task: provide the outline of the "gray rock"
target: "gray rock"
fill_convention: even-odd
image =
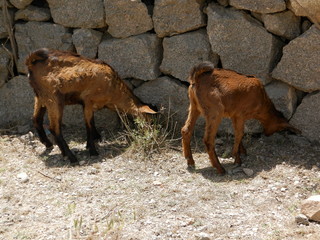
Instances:
[[[154,28],[156,32],[159,37],[171,36],[177,34],[197,29],[206,25],[204,15],[201,9],[203,6],[205,1],[203,0],[193,1],[195,0],[157,0],[155,2],[153,16]]]
[[[54,22],[62,25],[66,27],[81,28],[100,28],[105,26],[104,14],[104,6],[102,0],[46,0],[49,4],[50,9]]]
[[[33,0],[9,0],[10,3],[14,6],[19,9],[23,9],[28,6],[28,5],[32,3]]]
[[[207,30],[212,48],[212,51],[217,53],[220,57],[222,64],[224,68],[232,69],[238,72],[246,74],[252,74],[257,75],[265,84],[271,80],[269,74],[273,68],[275,63],[279,58],[283,43],[277,38],[268,32],[262,27],[261,23],[249,15],[239,10],[224,8],[211,2],[206,10],[208,15],[208,23]]]
[[[297,16],[306,16],[314,22],[320,22],[320,1],[314,0],[289,0],[288,3],[288,8],[292,10]]]
[[[22,183],[25,183],[29,181],[29,176],[26,174],[28,173],[22,172],[17,175],[18,180]]]
[[[319,61],[320,63],[320,32],[314,25],[306,32],[293,40],[287,45],[283,48],[283,55],[281,60],[273,71],[272,76],[277,79],[284,81],[298,89],[308,92],[314,91],[320,89],[320,80],[319,76],[320,68]]]
[[[198,240],[211,240],[212,238],[210,237],[212,236],[204,232],[200,232],[200,233],[195,234],[195,239]]]
[[[151,18],[148,12],[147,6],[139,0],[135,1],[104,0],[104,3],[106,15],[106,22],[108,26],[108,31],[113,37],[120,38],[125,38],[134,35],[136,35],[147,32],[153,28],[153,23]]]
[[[307,19],[304,19],[301,25],[301,29],[302,33],[303,33],[310,29],[311,26],[313,25],[312,22]]]
[[[291,124],[297,127],[302,131],[302,135],[309,139],[311,141],[316,141],[320,142],[320,130],[319,126],[320,112],[320,93],[315,93],[317,94],[310,94],[305,97],[302,102],[297,108],[296,112],[295,113],[290,121]]]
[[[135,78],[143,80],[147,80],[156,79],[160,74],[159,68],[162,56],[161,40],[154,34],[140,34],[142,35],[133,36],[123,39],[106,39],[101,42],[98,49],[98,54],[99,58],[112,66],[119,74],[123,78]]]
[[[309,225],[309,221],[307,217],[307,216],[304,215],[304,214],[300,214],[295,217],[295,222],[300,225],[304,225],[308,226]]]
[[[1,13],[0,14],[0,39],[3,38],[7,38],[9,36],[8,33],[7,28],[8,24],[12,23],[14,18],[14,12],[10,9],[8,9],[9,17],[10,17],[9,19],[5,19],[4,16],[2,12],[2,8],[0,8]],[[8,22],[9,21],[11,22]]]
[[[236,7],[234,8],[249,10],[254,12],[263,13],[271,13],[284,11],[286,8],[286,4],[285,0],[265,0],[261,1],[253,0],[230,0],[229,3],[230,5]]]
[[[27,8],[19,10],[15,13],[15,20],[36,21],[47,21],[51,19],[50,9],[45,8],[41,8],[34,6],[31,5],[27,7]]]
[[[265,27],[268,31],[274,34],[285,38],[291,40],[299,36],[301,32],[300,25],[300,17],[295,16],[292,11],[284,11],[284,12],[272,14],[263,14],[262,17]]]
[[[75,47],[78,54],[85,56],[89,58],[95,58],[97,54],[98,45],[100,44],[102,36],[102,33],[98,31],[91,29],[75,29],[72,36],[73,43]]]
[[[36,49],[46,47],[54,49],[63,50],[73,50],[72,39],[72,34],[68,30],[68,29],[60,25],[50,23],[38,22],[31,21],[24,24],[15,24],[15,36],[18,46],[18,53],[19,57],[18,62],[18,68],[19,72],[26,73],[26,68],[24,63],[26,56]]]
[[[320,222],[320,195],[316,195],[312,196],[302,202],[301,211],[301,213],[308,217],[308,219],[315,221]]]
[[[160,69],[163,73],[171,75],[183,81],[188,81],[188,77],[190,70],[194,65],[204,61],[211,61],[218,65],[219,57],[217,54],[212,53],[211,48],[208,37],[205,30],[203,29],[196,31],[182,34],[171,37],[164,38],[163,43],[163,60],[160,66]]]
[[[10,66],[8,66],[10,61],[10,57],[8,53],[4,48],[0,48],[0,88],[8,79],[9,72],[8,67]]]
[[[253,176],[254,175],[254,171],[252,169],[248,168],[244,168],[242,169],[245,174],[249,177]]]
[[[287,119],[290,119],[292,115],[296,109],[297,101],[297,97],[295,89],[291,86],[279,81],[274,81],[266,86],[266,91],[273,102],[277,110],[281,111]]]
[[[164,112],[166,116],[170,116],[178,123],[178,127],[181,127],[184,123],[187,117],[187,113],[189,105],[188,95],[187,91],[187,87],[183,85],[177,81],[172,79],[168,77],[161,77],[155,80],[146,82],[139,87],[134,90],[134,94],[138,97],[144,102],[149,104],[156,105],[158,109],[164,108]]]
[[[0,89],[0,126],[5,127],[10,124],[14,124],[21,125],[29,124],[31,121],[33,110],[33,100],[34,96],[33,91],[30,86],[27,77],[23,76],[17,76],[11,80],[2,87]]]
[[[223,6],[226,7],[229,5],[229,0],[217,0],[218,3]]]
[[[117,114],[117,113],[107,109],[102,109],[100,110],[95,112],[94,117],[95,115],[95,123],[98,130],[102,129],[104,130],[111,131],[111,132],[119,128],[120,124],[119,118]],[[68,126],[76,127],[80,127],[82,132],[85,133],[85,124],[83,114],[83,110],[82,106],[78,105],[69,105],[64,108],[63,120],[64,121],[62,122]]]

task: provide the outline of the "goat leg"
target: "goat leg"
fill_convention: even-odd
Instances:
[[[206,148],[208,154],[212,165],[215,169],[216,168],[219,174],[223,174],[226,172],[225,170],[219,161],[215,151],[215,138],[218,128],[219,125],[221,121],[221,119],[216,119],[213,121],[210,120],[210,118],[207,118],[206,121],[206,128],[205,132],[204,141]]]
[[[191,104],[190,104],[188,117],[184,126],[181,130],[182,138],[183,155],[187,161],[188,166],[193,167],[196,165],[192,156],[191,146],[190,145],[191,141],[191,137],[193,132],[196,121],[200,114],[200,112],[196,109],[195,105],[194,105],[191,100]]]
[[[77,163],[79,163],[77,159],[69,148],[66,142],[63,137],[61,129],[62,118],[63,110],[63,104],[61,104],[59,100],[54,100],[56,101],[52,101],[50,107],[48,107],[48,115],[50,123],[50,127],[49,129],[50,131],[53,135],[55,139],[56,143],[61,151],[62,154],[65,158],[65,156],[69,159],[72,164]]]
[[[54,136],[57,144],[59,148],[60,149],[63,156],[68,158],[71,164],[79,163],[78,162],[78,161],[74,154],[72,152],[69,148],[62,135],[63,134],[56,135],[54,132],[53,134]]]
[[[101,141],[101,136],[96,128],[95,123],[94,116],[92,116],[91,123],[91,125],[93,133],[93,139],[96,140]]]
[[[87,146],[86,146],[89,150],[90,156],[95,156],[99,155],[99,154],[96,149],[95,145],[95,141],[97,137],[100,137],[95,127],[93,111],[92,110],[92,106],[89,104],[85,104],[84,109],[84,116],[86,124],[87,138]]]
[[[235,164],[240,165],[242,164],[242,159],[241,161],[240,154],[242,153],[246,153],[246,151],[244,147],[243,148],[242,140],[244,133],[244,122],[245,122],[242,118],[238,117],[233,117],[232,120],[235,136],[234,144],[233,149],[233,155],[235,159]]]
[[[46,110],[46,107],[42,107],[40,101],[38,97],[35,97],[34,109],[33,120],[33,124],[37,132],[41,143],[43,143],[46,147],[48,149],[52,148],[53,144],[51,142],[48,138],[43,126],[43,121]]]

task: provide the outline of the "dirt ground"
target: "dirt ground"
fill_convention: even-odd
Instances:
[[[248,155],[243,157],[244,167],[252,171],[246,174],[240,169],[234,169],[233,162],[229,155],[232,144],[232,137],[225,136],[218,139],[217,152],[229,173],[221,177],[211,166],[200,140],[193,144],[196,167],[195,171],[189,171],[181,154],[180,145],[146,159],[125,151],[127,146],[116,137],[105,139],[99,144],[100,157],[90,158],[85,147],[85,136],[75,130],[69,130],[64,133],[70,146],[82,163],[81,166],[72,167],[62,160],[59,149],[56,147],[49,153],[32,133],[18,135],[13,133],[0,135],[0,239],[41,239],[45,240],[84,239],[148,239],[177,239],[224,240],[228,239],[241,240],[283,240],[320,239],[320,224],[311,221],[308,226],[295,224],[295,218],[300,212],[301,201],[314,194],[320,194],[320,146],[309,142],[302,137],[283,134],[276,134],[270,137],[258,136],[246,136],[244,144],[247,148]]]

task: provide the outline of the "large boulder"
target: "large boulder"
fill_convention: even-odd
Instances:
[[[108,26],[108,31],[113,37],[120,38],[124,38],[128,37],[132,35],[136,35],[147,32],[153,28],[153,23],[151,18],[148,12],[147,6],[139,0],[135,1],[119,0],[105,0],[104,3],[106,15],[106,22]]]
[[[239,9],[243,9],[248,10],[259,13],[272,13],[284,11],[286,8],[286,1],[284,0],[235,0],[230,0],[229,3],[230,5],[235,7]]]
[[[160,69],[163,73],[171,75],[183,81],[187,81],[188,75],[191,69],[194,65],[199,63],[203,61],[211,61],[217,64],[219,60],[219,55],[212,53],[211,48],[208,37],[205,30],[202,29],[197,31],[182,34],[170,37],[164,38],[163,43],[163,60]]]
[[[9,67],[10,57],[8,53],[4,48],[0,48],[0,87],[7,81],[9,73]]]
[[[102,0],[46,0],[49,4],[50,9],[54,22],[62,25],[66,27],[81,28],[100,28],[105,26],[104,14],[104,6]]]
[[[171,36],[176,34],[183,33],[189,31],[194,30],[206,25],[204,15],[202,11],[203,6],[205,1],[201,0],[193,1],[195,0],[155,0],[153,15],[154,28],[156,32],[159,37]]]
[[[142,100],[143,102],[157,106],[159,110],[163,108],[166,115],[171,116],[180,128],[184,123],[187,117],[189,102],[188,98],[187,87],[183,85],[178,81],[170,78],[171,77],[161,77],[155,80],[146,82],[139,87],[134,90],[134,94]]]
[[[291,40],[299,36],[301,32],[300,24],[300,17],[298,17],[291,11],[283,11],[285,12],[270,14],[263,14],[262,17],[265,27],[268,31],[274,34],[285,38]]]
[[[1,108],[0,115],[0,127],[5,127],[11,124],[23,125],[32,123],[31,121],[33,110],[33,104],[34,94],[32,89],[29,84],[29,80],[24,76],[17,76],[10,80],[10,81],[0,88],[0,110]]]
[[[291,124],[298,127],[302,132],[302,134],[310,140],[320,142],[320,130],[319,126],[320,112],[320,93],[316,93],[314,94],[312,93],[303,98],[302,102],[297,108],[295,113],[290,121]]]
[[[95,120],[95,124],[98,130],[100,131],[102,130],[106,132],[112,132],[114,131],[120,127],[120,121],[117,113],[108,109],[105,108],[95,112],[94,114]],[[65,106],[64,110],[63,119],[62,121],[65,125],[73,127],[79,127],[84,134],[85,132],[85,122],[83,112],[83,107],[80,105],[67,105],[69,106]]]
[[[304,215],[308,217],[308,219],[315,221],[320,222],[320,195],[316,195],[312,196],[302,202],[301,211]]]
[[[75,47],[78,54],[85,56],[89,58],[95,58],[97,55],[97,51],[99,43],[100,44],[103,33],[92,29],[75,29],[72,36],[73,43]]]
[[[32,3],[33,0],[9,0],[10,3],[14,6],[19,9],[23,9],[27,7],[28,5]]]
[[[42,8],[30,5],[27,8],[19,10],[15,13],[15,20],[36,21],[46,21],[50,20],[51,16],[50,9],[46,8]]]
[[[296,90],[291,86],[287,85],[287,84],[280,81],[273,81],[265,87],[267,93],[273,102],[277,110],[281,111],[287,119],[290,119],[292,115],[296,109],[297,101],[297,97]]]
[[[274,64],[280,57],[280,55],[283,44],[278,38],[267,32],[260,22],[244,12],[238,10],[225,8],[211,2],[206,10],[208,15],[208,23],[207,30],[212,48],[212,51],[217,53],[220,57],[223,67],[245,74],[253,74],[258,76],[265,83],[270,82],[270,71],[272,71]]]
[[[1,12],[0,17],[0,39],[3,38],[7,38],[9,35],[7,30],[9,26],[13,21],[14,17],[14,13],[13,11],[9,9],[8,11],[9,15],[9,19],[6,19],[3,14],[2,11],[3,11],[1,7],[0,9]]]
[[[135,78],[143,80],[149,80],[156,79],[160,74],[159,66],[161,62],[162,54],[161,40],[154,34],[147,34],[140,34],[142,35],[133,36],[123,39],[116,39],[112,38],[103,40],[100,44],[98,50],[98,57],[102,60],[111,65],[119,74],[123,78]]]
[[[298,89],[308,92],[320,90],[320,75],[319,77],[320,67],[319,63],[320,61],[320,32],[314,25],[306,32],[293,40],[287,45],[283,48],[283,55],[280,61],[272,73],[272,76],[277,79],[284,81]]]
[[[44,47],[61,50],[73,50],[72,39],[72,35],[67,28],[60,25],[50,23],[38,22],[32,22],[32,21],[25,24],[15,24],[15,37],[17,42],[19,59],[18,60],[18,71],[23,73],[27,72],[24,63],[27,56],[33,51],[39,48],[43,48]]]
[[[297,16],[305,16],[312,20],[314,22],[320,23],[320,1],[316,0],[289,0],[288,3],[288,8],[292,10]]]

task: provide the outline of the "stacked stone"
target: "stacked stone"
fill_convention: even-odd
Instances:
[[[216,1],[192,0],[51,0],[44,1],[30,0],[10,0],[12,17],[14,21],[15,38],[18,46],[18,72],[22,75],[27,73],[24,64],[25,57],[33,50],[43,47],[72,51],[91,58],[98,58],[110,64],[130,85],[137,96],[147,103],[154,104],[159,108],[163,107],[171,112],[180,125],[185,121],[188,105],[187,88],[186,84],[189,70],[193,65],[203,61],[212,61],[216,66],[234,70],[244,74],[253,74],[259,77],[266,86],[267,91],[278,109],[311,140],[320,141],[319,121],[320,117],[320,63],[320,31],[312,22],[320,21],[320,2],[311,0],[220,0]],[[10,60],[7,51],[0,51],[0,85],[8,82],[9,74],[6,70]],[[8,106],[0,103],[0,125],[8,121],[16,121],[15,117],[2,120],[1,115],[6,113]],[[4,26],[4,20],[0,17],[0,41],[5,42],[8,35]],[[16,85],[16,91],[31,91],[25,78],[22,90],[22,84]],[[8,85],[0,88],[0,97],[4,98]],[[25,100],[24,104],[26,109],[32,109]],[[74,119],[67,115],[65,121]],[[19,76],[20,81],[25,77]]]

